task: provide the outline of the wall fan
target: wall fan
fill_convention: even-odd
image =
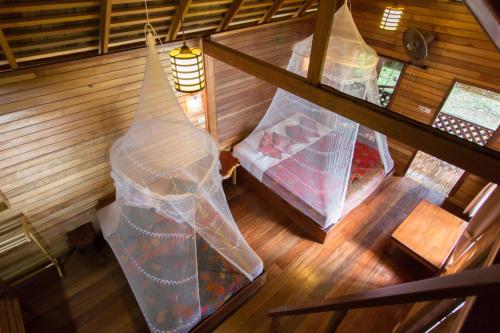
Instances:
[[[423,61],[428,57],[429,48],[429,44],[434,38],[433,33],[423,31],[415,27],[410,27],[404,31],[402,42],[407,54],[409,55],[411,59],[410,62],[415,65],[422,66]]]

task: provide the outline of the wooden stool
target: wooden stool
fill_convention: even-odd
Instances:
[[[220,171],[223,180],[227,179],[231,177],[233,185],[236,185],[236,177],[237,173],[236,171],[238,166],[240,166],[239,161],[238,159],[233,156],[231,152],[227,151],[221,151],[219,159],[221,167]]]
[[[93,223],[88,222],[67,233],[67,238],[68,244],[72,252],[76,249],[83,253],[90,252],[91,256],[95,257],[97,262],[101,264],[106,260],[100,255],[96,245],[97,234],[92,224]]]
[[[434,272],[438,272],[443,268],[465,229],[468,223],[439,207],[424,200],[423,199],[397,229],[393,232],[391,236],[397,246],[421,263]]]

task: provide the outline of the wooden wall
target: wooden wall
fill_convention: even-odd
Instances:
[[[247,136],[259,122],[267,109],[276,91],[275,87],[263,81],[253,77],[219,61],[214,60],[216,106],[217,110],[217,130],[220,144],[224,146],[232,145]],[[292,45],[312,34],[314,30],[314,21],[310,18],[294,23],[284,23],[276,24],[271,27],[264,27],[254,28],[250,30],[225,33],[212,37],[216,41],[250,55],[285,68],[291,55]]]
[[[385,6],[391,5],[395,2],[379,0],[352,0],[352,10],[355,21],[364,39],[382,55],[405,61],[409,60],[402,46],[401,39],[405,28],[415,26],[425,31],[432,31],[435,35],[435,39],[431,44],[429,57],[426,63],[428,69],[424,70],[408,65],[402,80],[390,106],[391,110],[398,112],[424,123],[431,124],[455,79],[486,88],[497,90],[500,85],[500,53],[489,39],[466,6],[462,3],[440,0],[402,0],[397,3],[404,8],[404,15],[397,32],[386,31],[378,28],[381,16]],[[478,176],[468,175],[462,185],[449,200],[460,207],[465,207],[486,182]],[[415,150],[390,140],[391,152],[397,164],[398,171],[404,171],[411,160]],[[429,109],[422,112],[421,107]]]
[[[0,75],[0,190],[8,203],[8,208],[0,210],[0,234],[9,227],[19,225],[20,214],[27,216],[33,228],[54,255],[59,255],[66,251],[65,233],[84,223],[95,220],[96,204],[115,193],[106,156],[111,144],[124,133],[133,117],[142,81],[145,61],[145,48],[97,57],[23,70]],[[0,258],[0,278],[8,279],[47,260],[34,245],[28,244],[2,254]],[[194,122],[204,127],[204,110],[188,114]],[[161,57],[166,72],[171,76],[168,55],[165,51]],[[186,108],[186,97],[178,94],[182,106]]]

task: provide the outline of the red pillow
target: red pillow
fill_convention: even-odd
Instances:
[[[302,130],[300,126],[296,125],[292,126],[286,126],[285,129],[286,133],[294,142],[295,143],[308,143],[309,141],[303,130]]]
[[[283,136],[276,132],[273,132],[272,138],[273,144],[274,147],[278,149],[281,153],[290,154],[292,154],[292,148],[291,150],[292,141],[289,137]]]
[[[271,134],[268,132],[264,132],[258,151],[268,156],[279,159],[281,158],[281,151],[273,145],[273,140]]]
[[[299,122],[302,128],[304,135],[314,137],[320,137],[320,135],[318,131],[316,122],[313,120],[309,118],[300,115]]]

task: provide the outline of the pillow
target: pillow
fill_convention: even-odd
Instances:
[[[309,141],[307,137],[304,133],[300,126],[296,125],[292,126],[286,126],[285,129],[287,135],[292,139],[294,143],[308,143]]]
[[[279,159],[281,158],[281,151],[274,146],[273,144],[273,140],[271,134],[268,132],[264,132],[264,134],[261,141],[259,146],[258,151],[268,156]]]
[[[320,137],[320,135],[318,131],[316,122],[313,120],[309,118],[300,115],[299,122],[302,128],[304,135],[314,137]]]
[[[289,137],[281,135],[277,132],[273,132],[272,137],[273,146],[277,149],[282,153],[288,154],[292,154],[292,150],[291,145],[292,145],[292,141]]]

